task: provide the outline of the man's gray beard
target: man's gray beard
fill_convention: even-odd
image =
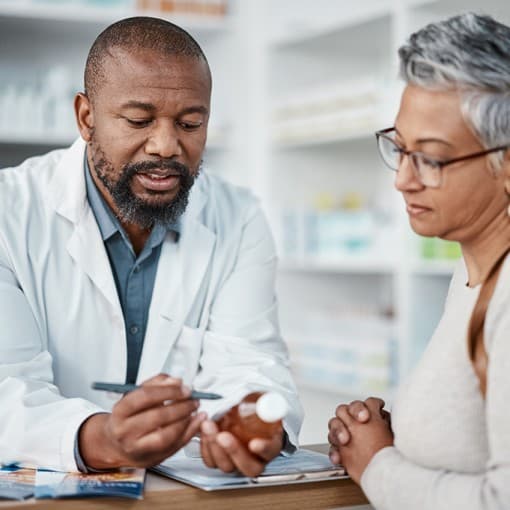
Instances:
[[[121,221],[134,224],[144,229],[152,228],[156,223],[168,227],[173,225],[184,212],[189,200],[189,193],[196,177],[191,174],[186,166],[172,160],[160,161],[156,163],[151,161],[128,164],[123,167],[120,178],[115,182],[109,177],[114,174],[113,167],[96,143],[91,155],[95,173],[109,192],[117,209]],[[141,171],[148,171],[155,168],[170,169],[174,172],[179,174],[180,182],[177,196],[170,201],[158,203],[149,203],[136,196],[131,189],[131,181],[135,174]]]

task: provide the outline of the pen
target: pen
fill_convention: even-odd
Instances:
[[[99,382],[95,382],[91,384],[93,389],[98,390],[107,391],[117,393],[126,393],[132,391],[141,387],[141,386],[133,384],[123,384],[113,383]],[[203,399],[210,400],[214,400],[222,398],[220,394],[197,391],[192,389],[190,399],[199,400]]]

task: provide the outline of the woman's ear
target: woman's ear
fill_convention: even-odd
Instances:
[[[79,131],[83,140],[87,143],[91,141],[94,128],[94,118],[91,103],[87,95],[80,92],[75,96],[74,105],[75,115]]]
[[[506,193],[510,202],[510,149],[507,149],[504,154],[503,160],[501,166],[501,172],[503,176],[504,180],[504,185]],[[508,216],[510,216],[510,205],[508,205],[507,212]]]

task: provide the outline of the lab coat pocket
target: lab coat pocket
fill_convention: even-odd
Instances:
[[[183,325],[181,332],[168,357],[164,365],[163,371],[168,374],[174,377],[180,377],[187,386],[191,384],[198,371],[204,334],[203,329],[193,328]]]

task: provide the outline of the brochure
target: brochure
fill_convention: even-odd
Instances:
[[[23,500],[32,497],[34,493],[35,479],[35,469],[30,469],[21,467],[16,464],[12,464],[8,465],[0,466],[0,499],[8,499]]]
[[[39,499],[54,498],[89,497],[107,496],[114,497],[124,497],[142,500],[145,476],[145,469],[125,468],[117,471],[91,474],[86,474],[74,472],[70,473],[53,471],[42,469],[37,470],[35,482],[35,497]]]

